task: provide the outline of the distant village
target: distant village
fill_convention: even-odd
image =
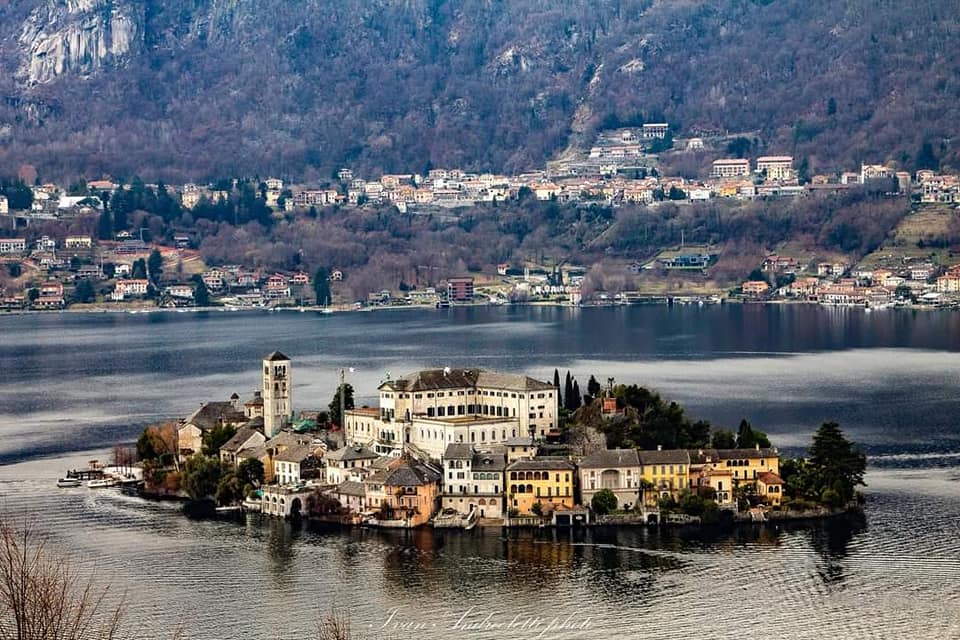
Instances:
[[[365,178],[344,167],[327,186],[293,185],[273,176],[260,183],[257,197],[276,213],[339,205],[390,204],[403,213],[444,212],[467,206],[527,198],[545,201],[594,203],[609,206],[637,203],[652,206],[668,200],[679,204],[718,199],[775,199],[814,196],[867,187],[892,196],[908,195],[919,204],[960,205],[960,176],[920,170],[913,175],[890,166],[863,164],[858,171],[810,176],[788,155],[720,158],[712,162],[709,176],[696,180],[659,175],[655,152],[667,148],[696,152],[719,143],[713,137],[674,139],[667,123],[647,123],[639,127],[601,132],[595,145],[584,156],[551,162],[545,170],[513,176],[469,173],[458,169],[431,169],[424,174],[394,174]],[[32,201],[28,209],[11,210],[6,196],[0,196],[0,237],[0,261],[23,287],[3,290],[0,308],[7,310],[58,310],[77,303],[128,306],[149,300],[151,305],[170,308],[198,306],[271,307],[328,304],[332,299],[318,300],[316,275],[300,271],[274,272],[227,264],[207,268],[200,259],[194,235],[188,230],[162,239],[144,237],[144,229],[119,230],[108,239],[69,233],[73,221],[103,212],[103,199],[125,186],[108,179],[85,182],[79,195],[55,183],[31,186]],[[798,300],[845,305],[884,306],[895,304],[956,305],[960,291],[960,271],[957,266],[924,261],[862,266],[795,253],[769,255],[753,276],[728,295],[743,300]],[[524,302],[551,302],[567,304],[631,304],[648,296],[632,291],[590,291],[584,300],[581,284],[588,267],[569,264],[558,266],[500,264],[493,274],[437,274],[436,285],[400,292],[387,289],[369,293],[366,299],[339,301],[345,307]],[[687,247],[681,247],[627,267],[630,272],[705,272],[717,257],[709,247]],[[186,210],[230,199],[229,185],[164,185],[161,188]],[[29,225],[55,221],[65,232],[32,238]],[[321,276],[334,287],[348,275],[334,264]]]
[[[276,351],[262,360],[262,386],[246,401],[236,394],[228,400],[207,402],[176,425],[177,468],[187,468],[213,430],[229,428],[232,435],[217,449],[221,463],[235,470],[252,463],[263,470],[263,482],[242,498],[242,508],[277,517],[316,517],[342,523],[404,528],[431,524],[438,527],[578,525],[615,512],[634,523],[689,522],[695,520],[674,507],[684,496],[695,495],[742,519],[760,519],[784,505],[779,452],[772,448],[669,450],[606,449],[602,441],[584,449],[559,445],[560,388],[527,376],[474,369],[435,369],[384,380],[379,386],[379,407],[346,408],[341,425],[323,429],[316,412],[294,412],[292,360]],[[608,418],[618,415],[617,401],[611,396],[597,399]],[[595,496],[602,491],[606,501],[602,514]],[[165,485],[163,479],[148,482],[148,491]]]

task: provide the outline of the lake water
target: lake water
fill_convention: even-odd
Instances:
[[[184,621],[190,639],[301,638],[319,616],[337,608],[349,612],[355,630],[371,638],[607,638],[617,633],[635,637],[960,638],[960,313],[826,309],[808,306],[701,306],[609,309],[491,308],[316,315],[312,313],[62,314],[0,317],[0,503],[7,514],[32,518],[65,552],[126,593],[138,638],[164,638],[178,621]],[[118,441],[132,440],[148,422],[186,414],[205,400],[249,395],[258,384],[259,358],[277,348],[292,357],[296,408],[324,408],[344,366],[361,402],[373,402],[378,381],[425,367],[476,366],[552,378],[554,366],[572,372],[584,388],[589,375],[650,386],[683,403],[693,416],[731,427],[745,416],[788,452],[801,451],[820,422],[835,418],[869,456],[866,518],[799,527],[747,528],[707,535],[693,531],[597,530],[582,533],[476,531],[455,533],[304,530],[252,518],[244,524],[186,521],[172,505],[149,503],[107,492],[55,489],[54,479]]]

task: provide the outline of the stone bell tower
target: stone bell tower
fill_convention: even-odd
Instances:
[[[264,435],[268,438],[274,437],[286,424],[292,414],[292,389],[291,362],[289,358],[277,350],[263,359],[263,384],[262,391],[263,405]]]

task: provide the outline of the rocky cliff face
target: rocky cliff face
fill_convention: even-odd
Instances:
[[[25,22],[19,38],[23,59],[17,75],[21,81],[29,84],[46,83],[66,73],[89,73],[118,62],[139,48],[142,41],[143,25],[142,7],[138,8],[123,0],[45,0],[34,9]]]

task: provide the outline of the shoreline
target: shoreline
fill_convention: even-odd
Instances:
[[[689,296],[677,296],[652,296],[649,301],[626,304],[582,304],[576,306],[561,302],[541,301],[518,303],[492,304],[483,303],[455,304],[441,310],[431,305],[404,305],[332,308],[330,312],[324,312],[325,307],[312,306],[294,307],[235,307],[219,306],[171,308],[144,306],[119,308],[109,307],[67,307],[63,309],[21,309],[0,311],[0,317],[17,316],[67,314],[128,314],[133,315],[163,313],[211,313],[215,312],[230,313],[242,312],[268,313],[312,313],[316,315],[329,315],[391,311],[443,311],[460,308],[523,307],[540,307],[574,309],[584,309],[625,308],[647,306],[679,306],[768,305],[777,306],[804,305],[815,306],[827,309],[860,309],[864,311],[906,310],[913,311],[958,311],[959,305],[942,306],[913,304],[887,306],[875,308],[859,304],[822,304],[818,302],[802,300],[744,300],[725,298],[720,302],[703,303],[686,300]],[[684,301],[673,301],[682,297]]]
[[[506,519],[493,519],[498,521],[480,522],[470,529],[459,527],[439,527],[430,522],[414,527],[390,527],[355,522],[355,514],[322,516],[276,517],[238,505],[227,507],[216,507],[212,500],[195,501],[182,496],[149,493],[141,491],[132,496],[146,502],[180,503],[179,515],[189,520],[213,520],[235,522],[245,521],[248,515],[258,516],[261,522],[277,521],[295,524],[320,525],[346,531],[358,529],[407,531],[419,530],[467,532],[473,529],[509,531],[513,530],[524,531],[544,530],[627,529],[644,528],[654,530],[703,530],[728,529],[746,526],[775,526],[780,524],[815,523],[842,517],[867,517],[864,505],[852,504],[842,508],[819,507],[801,510],[764,510],[762,518],[756,519],[753,511],[731,512],[714,522],[702,522],[699,517],[680,514],[664,514],[652,523],[640,514],[614,514],[596,517],[587,523],[566,526],[553,523],[546,519],[540,524],[507,524]]]

